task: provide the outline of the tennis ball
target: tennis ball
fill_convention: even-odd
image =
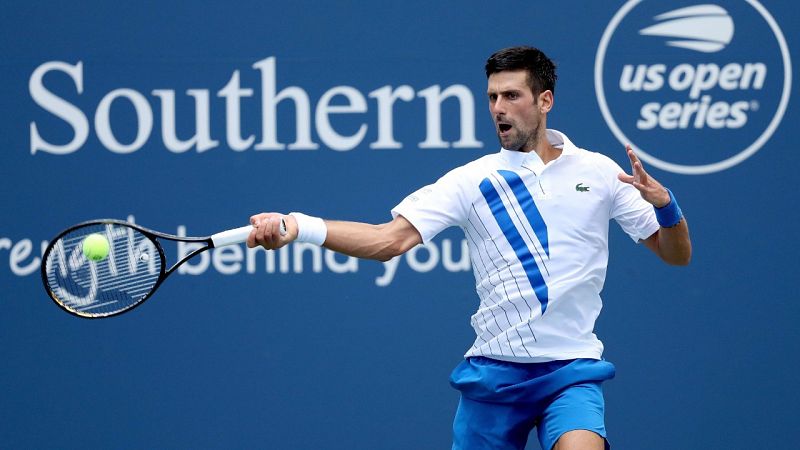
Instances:
[[[106,258],[109,253],[109,242],[103,235],[95,233],[88,236],[83,240],[82,249],[85,256],[92,261],[100,261]]]

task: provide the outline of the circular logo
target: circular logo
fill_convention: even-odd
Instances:
[[[777,23],[767,10],[756,0],[718,1],[712,4],[681,1],[645,2],[641,0],[629,0],[614,16],[604,32],[596,54],[594,80],[597,99],[604,118],[615,137],[623,144],[630,144],[643,161],[664,170],[684,174],[707,174],[730,168],[756,153],[770,138],[781,122],[788,103],[791,89],[791,61],[786,41]]]

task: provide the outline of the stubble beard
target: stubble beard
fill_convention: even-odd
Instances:
[[[538,143],[538,137],[541,123],[537,123],[532,132],[528,133],[516,132],[516,137],[510,135],[505,143],[498,131],[497,135],[501,146],[507,150],[520,151],[530,151],[535,149]],[[513,129],[517,131],[517,127]],[[523,150],[526,146],[527,150]]]

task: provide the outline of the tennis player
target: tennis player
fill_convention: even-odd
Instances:
[[[629,175],[607,156],[579,148],[563,133],[547,128],[547,115],[554,106],[555,64],[537,48],[515,47],[498,51],[486,61],[489,108],[502,149],[451,171],[434,183],[412,193],[392,210],[393,221],[379,225],[326,220],[301,214],[260,213],[250,219],[255,228],[246,241],[249,247],[279,248],[293,241],[310,242],[347,255],[386,261],[430,240],[450,225],[465,230],[481,305],[470,320],[477,338],[451,376],[451,384],[462,393],[453,426],[453,449],[524,449],[530,431],[535,427],[543,450],[609,449],[604,421],[604,401],[600,384],[614,376],[615,366],[602,359],[603,345],[592,331],[602,306],[600,295],[607,269],[609,221],[613,218],[634,241],[642,243],[668,264],[687,265],[692,254],[688,228],[674,195],[646,172],[630,146],[626,150],[631,167]],[[278,225],[284,219],[289,232],[281,236]]]

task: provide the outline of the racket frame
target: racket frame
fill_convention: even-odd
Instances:
[[[42,256],[40,271],[43,283],[50,298],[63,310],[77,317],[88,319],[106,318],[119,315],[132,310],[145,302],[159,288],[163,281],[185,262],[197,255],[215,247],[211,237],[184,237],[156,231],[144,227],[137,224],[115,219],[97,219],[79,223],[72,226],[59,233],[48,245]],[[55,245],[63,236],[77,229],[92,225],[115,225],[132,228],[142,233],[152,242],[157,250],[161,262],[159,275],[154,285],[144,297],[134,304],[121,310],[105,314],[93,314],[83,313],[68,307],[61,301],[57,297],[51,289],[47,278],[47,260]],[[176,242],[199,243],[207,244],[192,251],[173,264],[170,268],[166,269],[166,255],[158,239],[168,239]]]

